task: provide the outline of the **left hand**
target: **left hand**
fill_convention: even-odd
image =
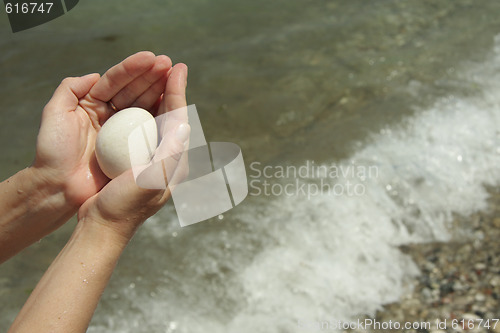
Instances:
[[[64,79],[43,111],[41,126],[37,141],[36,157],[32,168],[38,171],[38,175],[52,185],[61,188],[69,204],[78,207],[102,188],[109,180],[102,172],[97,163],[94,152],[96,136],[102,125],[114,112],[108,102],[111,101],[119,109],[134,106],[149,109],[154,115],[161,99],[172,63],[167,56],[156,56],[150,52],[140,52],[129,57],[109,70],[101,77],[97,74],[92,74],[82,77]]]

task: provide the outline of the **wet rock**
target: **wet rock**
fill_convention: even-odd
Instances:
[[[474,299],[478,302],[484,302],[486,299],[485,295],[484,295],[481,293],[477,293],[474,298],[476,298]]]
[[[411,256],[422,273],[415,282],[413,292],[405,296],[400,302],[389,305],[379,314],[388,320],[397,317],[399,321],[420,321],[435,322],[436,317],[441,321],[447,318],[448,326],[445,331],[433,324],[429,332],[470,332],[478,333],[487,332],[500,333],[500,322],[495,326],[491,325],[490,329],[475,324],[474,328],[468,329],[460,328],[452,329],[451,324],[452,319],[473,321],[479,323],[480,319],[500,319],[500,241],[500,189],[494,189],[492,194],[488,213],[479,213],[471,218],[457,217],[457,224],[475,228],[474,233],[469,233],[469,237],[458,237],[447,243],[440,243],[420,244],[409,246],[404,252]]]

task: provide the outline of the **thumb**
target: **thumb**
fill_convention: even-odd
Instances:
[[[189,147],[190,126],[186,123],[182,123],[177,125],[172,126],[171,130],[167,130],[155,152],[151,162],[146,165],[133,166],[132,168],[137,185],[144,189],[164,189],[171,187],[184,179],[187,174],[189,166],[187,158],[187,151]]]
[[[191,130],[189,124],[185,123],[181,123],[179,124],[175,124],[175,127],[170,130],[166,130],[166,132],[163,136],[160,143],[155,152],[153,159],[153,161],[157,162],[163,159],[171,157],[178,161],[182,153],[186,150],[188,143]]]

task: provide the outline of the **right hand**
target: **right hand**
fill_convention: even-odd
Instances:
[[[170,197],[170,189],[144,189],[139,187],[134,180],[132,170],[128,170],[112,180],[100,191],[85,202],[78,212],[78,219],[95,221],[106,226],[127,241],[132,237],[138,227],[149,217],[156,213],[166,202]],[[161,103],[158,112],[160,114],[182,108],[186,106],[185,90],[187,83],[187,66],[183,64],[177,64],[172,69],[169,75]],[[177,146],[181,144],[174,135],[168,135],[162,139],[160,146],[164,146],[163,151],[175,151]],[[175,175],[181,177],[187,172],[187,160],[184,155],[176,164],[171,166],[175,171]]]
[[[100,127],[114,112],[107,102],[111,101],[119,109],[131,106],[138,106],[154,112],[164,90],[172,60],[165,56],[156,56],[150,52],[140,52],[129,57],[109,70],[101,77],[97,74],[76,78],[66,78],[60,85],[43,111],[41,126],[37,141],[36,156],[32,169],[50,186],[62,190],[70,207],[78,207],[100,190],[109,180],[102,172],[97,163],[94,152],[95,140]]]

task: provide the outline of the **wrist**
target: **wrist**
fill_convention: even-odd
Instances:
[[[39,200],[46,200],[54,205],[54,209],[76,213],[78,205],[68,198],[66,194],[66,190],[64,182],[59,180],[59,178],[51,172],[45,168],[30,166],[22,171],[31,183],[35,190],[36,196]]]
[[[76,236],[86,240],[86,246],[90,248],[94,247],[98,248],[100,253],[106,254],[113,258],[120,255],[121,253],[128,244],[133,234],[129,236],[116,230],[105,223],[94,217],[86,216],[78,217],[78,222],[74,232]]]
[[[57,229],[69,219],[76,211],[75,207],[67,205],[62,189],[52,184],[33,168],[25,168],[0,184],[3,198],[0,204],[0,263],[9,258],[24,248],[37,241]]]
[[[98,231],[103,238],[109,243],[122,248],[126,247],[138,228],[138,225],[128,223],[129,221],[112,220],[101,215],[94,205],[92,203],[93,199],[91,199],[81,207],[78,213],[78,224],[84,226],[90,230]],[[86,204],[90,204],[88,210]]]

